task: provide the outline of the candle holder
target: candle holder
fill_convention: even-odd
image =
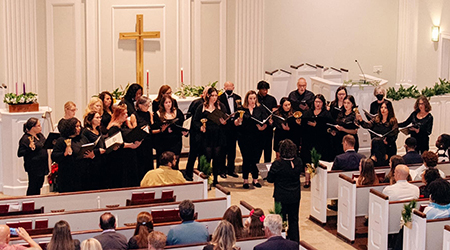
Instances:
[[[202,124],[202,127],[206,129],[206,122],[209,121],[205,118],[203,118],[200,120]]]

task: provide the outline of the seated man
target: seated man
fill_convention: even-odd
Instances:
[[[194,204],[189,200],[183,200],[179,205],[179,215],[182,220],[182,224],[174,227],[169,230],[167,237],[167,245],[191,244],[192,243],[202,243],[207,242],[209,238],[209,234],[208,230],[205,225],[194,221],[196,217]]]
[[[396,181],[396,183],[392,185],[385,187],[382,194],[389,196],[389,200],[392,201],[402,200],[417,199],[419,198],[419,194],[420,192],[418,187],[412,184],[407,182],[407,179],[409,175],[409,168],[405,165],[401,164],[396,166],[394,173],[394,177]]]
[[[160,162],[160,167],[156,169],[148,171],[144,177],[141,182],[141,187],[145,187],[162,185],[177,184],[181,184],[187,182],[184,178],[182,173],[178,170],[172,168],[176,166],[177,159],[174,153],[169,151],[161,153]]]
[[[410,164],[422,163],[423,161],[421,155],[415,150],[417,145],[417,141],[414,137],[410,137],[405,140],[405,144],[404,146],[406,150],[407,153],[403,156],[403,159],[407,165]]]
[[[107,213],[102,214],[100,218],[100,227],[103,231],[102,234],[93,237],[98,240],[101,244],[103,250],[126,250],[128,247],[128,240],[124,235],[120,234],[115,231],[116,225],[116,220],[114,216],[109,212],[105,212]]]
[[[429,205],[425,208],[424,212],[426,215],[427,220],[433,219],[446,218],[450,217],[450,183],[447,181],[442,179],[438,179],[433,181],[429,185],[430,197],[430,201]]]
[[[254,247],[254,250],[298,250],[300,246],[296,242],[285,239],[281,236],[282,226],[282,219],[280,215],[276,214],[270,214],[265,217],[264,222],[264,227],[265,237],[268,238],[267,241],[259,244]]]
[[[9,245],[10,239],[10,230],[9,226],[5,225],[0,225],[0,249],[5,250],[22,250],[27,249],[27,247],[20,245]],[[31,247],[42,250],[38,243],[37,243],[33,240],[31,238],[25,229],[21,227],[15,229],[20,239],[22,239],[27,242],[30,246]]]
[[[163,250],[166,245],[166,243],[167,237],[161,232],[157,231],[153,231],[151,232],[150,232],[147,238],[148,240],[148,250]]]
[[[418,181],[422,180],[422,177],[425,171],[425,170],[430,169],[436,168],[438,162],[438,158],[437,154],[430,151],[426,151],[422,153],[423,165],[418,168],[415,170],[411,171],[411,177],[413,181]],[[446,177],[444,172],[443,171],[438,169],[440,174],[441,178],[445,178]]]
[[[335,159],[332,168],[332,170],[342,170],[347,171],[358,170],[359,168],[359,164],[361,160],[364,156],[362,154],[356,153],[354,149],[355,143],[355,138],[351,135],[345,135],[342,142],[344,151],[345,153],[338,155]]]

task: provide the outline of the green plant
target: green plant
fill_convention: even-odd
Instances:
[[[112,95],[115,100],[121,100],[123,96],[124,96],[130,85],[130,83],[128,83],[124,89],[121,84],[120,87],[116,88],[113,92],[111,92]]]
[[[313,178],[316,172],[316,169],[318,165],[321,158],[321,154],[319,154],[315,148],[314,146],[311,151],[311,164],[309,163],[306,164],[307,168],[307,172],[311,175],[311,178]]]
[[[366,86],[378,86],[380,82],[379,80],[357,80],[359,81],[347,80],[349,81],[344,81],[343,85],[346,86],[353,86],[358,85],[360,89],[363,89],[365,85]]]
[[[10,105],[19,104],[28,104],[37,102],[37,97],[38,97],[36,93],[29,92],[27,93],[17,95],[13,93],[9,93],[5,94],[3,102]]]
[[[410,228],[412,220],[411,214],[412,216],[412,211],[416,206],[417,203],[416,200],[413,200],[407,204],[404,204],[404,208],[402,212],[402,223]]]
[[[203,91],[206,86],[210,86],[215,88],[218,82],[219,81],[216,81],[212,83],[207,84],[209,85],[203,86],[188,85],[182,84],[182,85],[175,93],[175,95],[182,97],[199,97],[202,95]]]
[[[207,156],[203,155],[199,157],[198,170],[207,176],[211,175],[211,172],[212,170],[210,162],[208,162],[206,157]]]
[[[281,215],[282,207],[281,202],[276,202],[274,203],[274,207],[273,211],[272,209],[269,209],[269,213],[272,214],[276,214]]]
[[[416,98],[422,95],[429,98],[433,96],[443,95],[449,93],[450,93],[450,82],[444,79],[439,79],[439,83],[437,81],[433,87],[426,87],[420,91],[414,85],[406,88],[401,85],[397,91],[392,87],[388,88],[387,93],[387,98],[394,100],[400,100],[406,98]]]

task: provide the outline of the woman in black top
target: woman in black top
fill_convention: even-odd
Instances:
[[[388,104],[389,102],[392,107],[392,103],[388,100],[385,99],[386,94],[386,90],[385,88],[381,86],[377,86],[374,90],[374,95],[377,99],[378,100],[373,101],[370,106],[370,114],[375,115],[377,115],[380,108],[382,104],[387,102]],[[367,117],[368,120],[371,120],[370,117]]]
[[[214,178],[213,185],[218,184],[217,177],[219,173],[219,170],[223,168],[220,164],[224,163],[221,159],[222,150],[226,147],[226,138],[223,129],[227,122],[221,117],[218,122],[207,118],[217,109],[225,112],[226,108],[218,99],[218,91],[214,88],[209,88],[206,94],[204,104],[198,107],[193,117],[194,127],[198,133],[195,134],[199,136],[199,141],[204,154],[209,162],[212,160],[213,164],[213,174]],[[201,121],[203,119],[207,120],[204,127]]]
[[[274,191],[273,196],[276,202],[280,202],[282,209],[282,216],[284,221],[288,220],[288,233],[287,238],[298,243],[300,238],[298,220],[300,200],[301,196],[300,183],[300,176],[303,166],[301,159],[297,157],[297,147],[291,140],[287,139],[280,142],[280,159],[273,162],[268,174],[267,181],[274,184]]]
[[[174,99],[169,96],[163,96],[160,102],[159,109],[154,116],[154,128],[161,130],[157,136],[155,145],[157,154],[157,159],[159,159],[162,153],[166,151],[170,151],[174,153],[177,157],[177,163],[176,167],[178,170],[179,157],[181,153],[182,145],[182,136],[187,134],[187,132],[181,129],[184,122],[184,116],[181,110],[177,109],[174,105]],[[158,164],[159,167],[159,161]]]
[[[291,103],[287,97],[283,97],[280,101],[280,108],[274,112],[273,120],[275,128],[273,149],[277,154],[277,160],[279,157],[279,144],[282,140],[286,139],[290,139],[292,141],[296,144],[298,149],[299,142],[297,134],[300,127],[300,120],[296,121],[298,120],[293,117],[293,111]]]
[[[136,111],[135,102],[141,97],[143,93],[143,89],[142,86],[136,83],[134,83],[129,86],[125,95],[120,103],[121,104],[123,103],[127,105],[127,110],[128,116],[130,116]]]
[[[330,103],[330,107],[329,110],[334,121],[335,120],[336,120],[340,112],[342,111],[343,107],[343,102],[344,100],[347,96],[347,90],[345,86],[341,86],[337,88],[335,95],[335,100],[334,100]]]
[[[348,96],[344,98],[344,105],[342,110],[339,114],[336,120],[336,127],[331,129],[331,133],[333,142],[333,147],[335,151],[334,155],[338,155],[344,153],[342,145],[342,140],[345,135],[350,134],[355,137],[355,151],[357,152],[359,148],[359,141],[357,133],[357,129],[358,127],[355,123],[356,119],[356,115],[354,109],[356,106],[355,100],[352,95],[348,95]]]
[[[262,186],[258,181],[258,176],[259,172],[256,165],[258,163],[262,153],[262,142],[261,142],[264,129],[268,126],[266,123],[262,124],[261,123],[267,116],[264,108],[259,105],[255,90],[251,90],[246,93],[243,107],[245,112],[242,118],[235,119],[235,125],[239,127],[239,132],[238,141],[243,160],[242,168],[244,181],[243,188],[248,189],[249,188],[248,179],[249,172],[252,174],[253,182],[253,186],[259,188]]]
[[[135,113],[131,115],[130,120],[131,125],[134,129],[135,127],[142,128],[147,127],[149,133],[147,137],[143,140],[140,147],[136,149],[137,154],[139,179],[143,180],[142,179],[148,171],[154,169],[153,158],[153,145],[152,141],[153,139],[151,127],[153,124],[153,115],[149,110],[151,103],[151,99],[145,96],[141,96],[136,103],[136,107],[137,109]]]
[[[47,149],[43,148],[46,139],[45,138],[41,131],[42,130],[40,122],[37,118],[29,118],[25,124],[24,122],[23,128],[24,134],[19,142],[18,157],[24,157],[24,168],[28,175],[28,184],[27,195],[39,195],[44,182],[44,178],[49,172],[48,160],[48,156]]]
[[[172,97],[172,90],[170,86],[168,85],[162,85],[159,90],[158,95],[153,101],[152,104],[152,109],[153,113],[156,113],[159,109],[161,100],[164,96],[167,97]],[[173,106],[176,108],[178,108],[177,100],[173,99]]]
[[[386,135],[381,138],[386,146],[386,152],[389,158],[397,153],[397,149],[396,142],[398,135],[398,124],[391,102],[384,100],[381,105],[377,112],[377,116],[372,120],[368,122],[364,122],[360,114],[356,115],[357,119],[362,127],[369,129],[378,134],[378,136],[371,132],[371,139],[378,137],[381,135]]]
[[[413,126],[408,129],[409,134],[417,140],[417,144],[416,151],[421,154],[425,151],[429,151],[429,137],[432,131],[433,123],[433,117],[430,112],[431,110],[431,106],[428,100],[425,96],[420,96],[416,101],[414,106],[414,110],[411,114],[406,121],[398,124],[399,127],[402,128],[412,124]]]
[[[102,132],[103,133],[107,133],[106,128],[111,120],[111,117],[113,113],[113,98],[111,93],[107,91],[104,91],[99,94],[99,98],[102,100],[103,104],[103,111],[100,129]]]
[[[69,119],[60,121],[58,125],[60,128],[61,137],[57,139],[52,152],[51,157],[54,162],[58,163],[58,179],[57,179],[59,191],[60,193],[65,192],[81,191],[81,179],[85,177],[87,165],[85,158],[93,158],[95,154],[91,151],[86,153],[82,158],[78,157],[79,152],[83,143],[80,136],[81,128],[81,122],[76,118],[71,118]]]
[[[93,151],[94,155],[93,159],[87,161],[88,166],[87,169],[87,174],[82,180],[82,190],[94,190],[99,189],[106,188],[105,184],[104,175],[103,173],[108,170],[104,167],[104,159],[103,154],[105,153],[105,149],[104,139],[100,130],[100,126],[102,117],[99,112],[91,111],[85,116],[84,123],[84,129],[82,133],[82,140],[84,144],[91,143],[97,143]]]

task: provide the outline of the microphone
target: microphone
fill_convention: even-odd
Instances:
[[[366,78],[364,73],[358,61],[358,60],[355,59],[355,61],[358,65],[360,70],[363,75],[364,79],[364,84],[366,84]]]

